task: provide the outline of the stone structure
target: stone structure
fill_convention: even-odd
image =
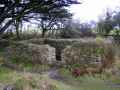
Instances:
[[[73,45],[75,43],[87,43],[96,42],[96,39],[94,38],[85,38],[83,39],[34,39],[36,40],[33,39],[26,42],[28,43],[32,43],[42,45],[40,44],[44,45],[42,44],[47,44],[55,48],[56,50],[56,59],[59,61],[61,61],[61,56],[63,48],[64,49],[68,46]],[[104,39],[104,42],[109,42],[110,44],[110,41]]]
[[[62,60],[65,64],[70,65],[79,64],[81,66],[101,66],[106,68],[107,67],[111,66],[114,61],[114,50],[113,50],[111,45],[108,43],[102,43],[102,44],[94,42],[85,42],[81,43],[76,43],[70,46],[67,46],[62,52]]]
[[[104,40],[104,42],[101,42],[101,40],[98,42],[97,43],[95,39],[32,39],[30,40],[22,41],[18,43],[18,42],[9,46],[6,50],[7,50],[7,55],[8,59],[16,60],[17,58],[17,62],[29,62],[29,61],[36,64],[52,64],[58,62],[55,60],[62,61],[65,63],[70,65],[71,64],[78,63],[84,65],[86,64],[91,65],[100,64],[104,62],[105,64],[109,62],[107,62],[105,61],[109,59],[110,62],[109,63],[112,63],[114,54],[113,55],[112,43]]]
[[[30,44],[29,43],[28,48],[32,53],[32,58],[33,62],[45,64],[52,64],[52,61],[53,63],[56,59],[55,58],[55,48],[52,47],[48,45],[40,45]]]
[[[35,64],[50,64],[56,60],[55,57],[55,48],[52,47],[48,45],[42,45],[32,44],[28,43],[30,44],[21,43],[17,43],[15,44],[14,44],[10,46],[6,49],[6,54],[8,55],[6,55],[9,61],[9,59],[12,59],[13,61],[20,62],[31,62]]]

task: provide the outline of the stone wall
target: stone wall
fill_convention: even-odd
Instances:
[[[22,43],[31,43],[41,45],[45,44],[44,41],[45,43],[45,39],[41,38],[37,39],[32,39],[20,41]]]
[[[56,60],[55,57],[55,48],[52,47],[48,45],[40,45],[34,44],[28,43],[30,44],[26,43],[14,43],[14,44],[9,46],[9,47],[6,48],[6,51],[5,56],[6,56],[8,61],[10,60],[14,60],[12,61],[17,63],[20,62],[30,63],[29,62],[31,63],[38,64],[50,64]]]
[[[45,44],[48,44],[56,49],[56,59],[60,61],[61,59],[61,53],[64,48],[68,45],[70,45],[76,42],[79,42],[79,40],[75,39],[76,40],[68,39],[46,39],[45,42]]]
[[[70,65],[78,63],[78,64],[87,65],[85,64],[91,65],[100,64],[104,63],[104,67],[107,62],[105,61],[111,61],[108,63],[112,63],[113,61],[114,55],[114,51],[112,45],[112,43],[110,42],[98,40],[96,42],[96,40],[92,38],[90,39],[34,39],[22,41],[15,43],[15,42],[10,45],[10,46],[6,48],[6,52],[5,55],[8,61],[11,60],[19,62],[31,62],[37,64],[52,64],[57,62],[56,60],[64,62],[65,64],[69,64]]]
[[[66,47],[62,52],[62,62],[63,60],[64,64],[71,65],[78,64],[84,66],[101,66],[102,64],[102,67],[110,67],[114,62],[114,50],[111,44],[109,43],[105,43],[89,42],[83,42],[81,43],[75,43],[71,45]]]
[[[61,60],[61,51],[68,45],[70,45],[76,42],[80,42],[84,39],[32,39],[28,40],[20,41],[23,43],[31,43],[41,45],[47,44],[55,48],[56,50],[56,56],[57,60]]]
[[[84,38],[82,39],[32,39],[27,41],[27,43],[39,44],[40,45],[47,44],[55,48],[56,50],[56,59],[60,61],[61,60],[61,56],[62,50],[68,46],[69,45],[73,45],[75,43],[84,43],[85,42],[90,43],[88,42],[92,43],[90,42],[96,42],[96,39],[94,38]],[[103,42],[110,42],[106,40],[106,41]]]

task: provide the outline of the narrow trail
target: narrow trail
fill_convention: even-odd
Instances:
[[[49,70],[48,73],[47,73],[49,78],[55,80],[56,80],[63,83],[67,85],[69,85],[72,86],[70,85],[79,86],[79,82],[76,80],[72,80],[66,77],[60,75],[59,72],[59,68],[53,68]]]
[[[48,77],[55,80],[64,81],[65,77],[64,79],[63,77],[59,75],[58,70],[58,68],[51,68],[48,72]]]

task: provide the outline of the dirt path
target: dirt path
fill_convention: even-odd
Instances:
[[[52,79],[59,80],[63,80],[64,78],[63,77],[59,75],[58,70],[58,68],[53,68],[48,71],[48,76]]]
[[[48,73],[48,77],[51,79],[56,80],[65,84],[69,85],[73,85],[78,86],[79,84],[80,83],[76,80],[71,80],[71,79],[60,75],[59,72],[59,68],[53,68],[49,70]]]

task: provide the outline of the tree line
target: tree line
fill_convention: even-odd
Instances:
[[[54,35],[54,31],[58,33],[60,37],[65,38],[74,38],[88,36],[95,36],[96,34],[103,35],[109,35],[111,31],[115,30],[115,34],[118,35],[120,35],[120,11],[119,11],[115,13],[111,13],[107,11],[105,16],[100,19],[99,22],[83,23],[79,23],[81,22],[72,19],[73,14],[69,12],[68,8],[72,5],[75,4],[82,4],[76,0],[1,0],[0,3],[0,37],[2,38],[6,32],[12,33],[13,31],[16,35],[17,39],[21,39],[21,37],[20,33],[22,28],[26,22],[33,23],[35,23],[32,21],[36,21],[37,26],[41,32],[41,37],[45,37],[46,33],[52,31]],[[95,31],[96,33],[94,33],[94,29]]]
[[[15,27],[16,31],[17,37],[20,38],[19,33],[19,29],[20,25],[21,25],[25,22],[32,22],[32,20],[35,20],[39,22],[39,25],[42,29],[42,37],[44,37],[44,36],[48,29],[49,29],[59,22],[60,22],[67,19],[71,17],[72,15],[66,8],[73,4],[78,4],[80,3],[76,0],[0,0],[0,14],[1,12],[0,19],[0,36],[1,36],[8,30],[10,30],[10,27]]]

